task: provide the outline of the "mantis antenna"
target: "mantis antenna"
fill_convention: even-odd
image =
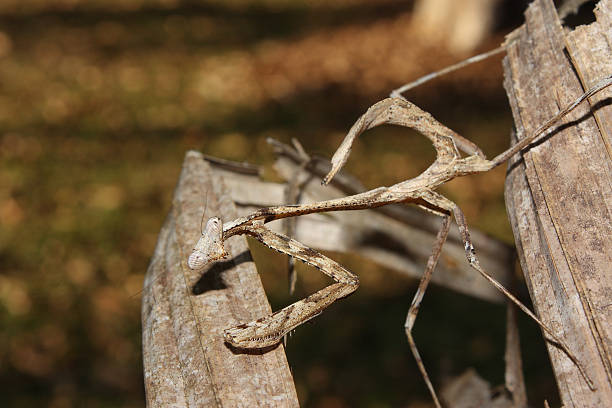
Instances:
[[[201,222],[201,234],[204,234],[204,219],[206,212],[208,204],[208,196],[209,192],[207,189],[205,196],[204,204],[205,203],[204,209],[202,213]]]

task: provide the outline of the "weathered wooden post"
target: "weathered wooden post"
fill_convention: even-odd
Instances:
[[[199,235],[202,216],[219,215],[227,219],[236,218],[235,207],[222,180],[215,179],[209,166],[200,153],[188,151],[174,196],[172,209],[160,233],[156,249],[147,274],[143,296],[142,318],[143,326],[143,357],[147,407],[250,407],[259,406],[294,407],[299,405],[293,381],[282,345],[272,350],[247,353],[234,351],[225,345],[221,333],[228,325],[251,320],[271,311],[244,237],[234,237],[225,244],[231,256],[228,261],[214,264],[206,274],[193,272],[186,265],[187,257]]]
[[[540,318],[562,337],[585,365],[597,388],[591,391],[568,357],[551,344],[547,344],[564,407],[612,407],[612,119],[611,90],[596,95],[565,118],[551,135],[524,153],[516,156],[510,164],[506,184],[506,201],[522,266],[536,311]],[[562,26],[551,0],[535,0],[526,11],[526,23],[510,35],[506,43],[507,55],[504,61],[505,85],[513,112],[518,139],[529,134],[548,118],[599,80],[612,74],[612,0],[602,0],[595,9],[596,22],[572,30]]]

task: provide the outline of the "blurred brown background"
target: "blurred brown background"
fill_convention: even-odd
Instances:
[[[466,57],[498,46],[507,32],[520,24],[525,1],[498,2],[483,35],[466,45],[424,18],[418,19],[413,1],[389,0],[150,0],[4,0],[0,5],[0,319],[0,405],[8,407],[135,407],[144,405],[140,345],[140,291],[147,264],[167,211],[185,152],[194,148],[211,155],[264,165],[271,180],[272,154],[264,139],[271,136],[286,142],[294,136],[311,152],[330,157],[353,121],[369,106],[400,85]],[[402,325],[416,284],[354,256],[332,255],[361,276],[361,289],[294,333],[287,350],[303,407],[350,407],[431,406],[431,401],[408,348]],[[433,287],[426,297],[414,333],[434,382],[438,385],[472,367],[493,384],[503,384],[504,308]],[[512,123],[503,88],[499,56],[413,90],[406,96],[455,130],[479,144],[490,156],[506,148]],[[368,186],[388,185],[418,174],[433,159],[434,149],[420,136],[405,130],[385,126],[358,140],[347,167]],[[509,243],[513,242],[503,203],[503,167],[485,175],[454,180],[443,191],[463,208],[471,225]],[[532,402],[556,401],[555,387],[538,330],[523,318],[521,324],[526,376]],[[283,257],[252,243],[270,299],[275,308],[288,303]],[[323,281],[301,268],[296,298],[314,291]]]

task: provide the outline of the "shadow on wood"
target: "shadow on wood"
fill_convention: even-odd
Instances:
[[[219,215],[227,219],[236,217],[234,206],[222,181],[215,178],[209,166],[200,153],[188,151],[174,196],[172,209],[160,233],[157,245],[145,279],[142,312],[143,334],[143,356],[147,407],[238,407],[265,406],[288,407],[299,405],[293,381],[282,345],[266,353],[237,354],[223,342],[222,330],[233,325],[265,315],[271,311],[258,275],[250,257],[244,237],[234,237],[225,244],[230,254],[229,260],[209,267],[211,274],[193,272],[186,265],[187,256],[200,235],[201,216]]]
[[[609,269],[612,264],[612,183],[612,106],[604,102],[612,95],[608,90],[591,97],[589,102],[568,116],[563,123],[574,123],[573,127],[560,125],[557,134],[515,158],[510,165],[506,183],[506,202],[521,262],[537,314],[549,327],[553,327],[579,356],[597,387],[597,391],[591,391],[578,371],[565,354],[548,343],[548,348],[564,407],[612,407],[612,309],[610,305],[612,290],[612,276]],[[601,0],[595,10],[596,22],[570,30],[561,25],[551,0],[536,0],[527,10],[525,24],[510,35],[506,41],[507,55],[504,61],[505,87],[509,97],[519,139],[529,134],[559,109],[612,71],[612,0]]]

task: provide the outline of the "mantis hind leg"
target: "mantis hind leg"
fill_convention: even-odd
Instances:
[[[529,317],[538,324],[545,333],[546,340],[554,344],[563,351],[579,370],[582,376],[591,390],[595,390],[594,384],[579,360],[569,348],[564,341],[559,338],[556,334],[529,309],[513,295],[499,282],[482,268],[476,255],[474,247],[471,240],[465,216],[461,210],[455,203],[438,193],[429,190],[422,196],[426,201],[452,213],[458,226],[461,237],[463,241],[467,260],[471,267],[477,271],[507,298],[523,311]]]
[[[450,227],[450,215],[444,215],[442,224],[436,238],[432,253],[429,258],[427,264],[426,269],[422,277],[408,312],[405,324],[405,331],[412,352],[422,375],[432,396],[437,408],[442,408],[439,400],[423,363],[412,335],[412,331],[422,300],[440,256],[443,245],[445,243]]]

